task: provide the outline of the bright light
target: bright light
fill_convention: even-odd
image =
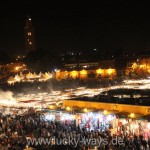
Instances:
[[[112,121],[113,119],[114,118],[110,115],[108,115],[107,118],[108,121]]]
[[[134,124],[134,128],[136,129],[140,126],[138,124]]]
[[[9,100],[5,99],[4,100],[0,102],[1,105],[5,105],[10,106],[16,105],[16,101],[12,99],[13,100]]]
[[[113,73],[113,70],[112,69],[108,69],[108,71],[107,71],[109,75]]]
[[[18,71],[20,67],[18,66],[14,68],[16,69],[14,70]]]
[[[106,115],[108,113],[107,110],[105,110],[102,112]]]
[[[51,109],[53,109],[53,106],[51,105],[48,107]]]
[[[76,71],[71,71],[70,75],[73,79],[74,78],[78,77],[78,72]]]
[[[96,72],[98,74],[102,74],[103,72],[103,70],[101,69],[97,69]]]
[[[127,120],[123,120],[122,123],[124,125],[128,123]]]
[[[84,112],[87,112],[88,111],[87,108],[84,108]]]
[[[150,130],[150,123],[147,124],[149,125],[147,125],[149,130]]]
[[[72,115],[63,113],[60,119],[63,121],[68,120],[74,120],[75,119],[75,115]]]
[[[83,66],[83,68],[87,68],[87,66]]]
[[[83,70],[81,71],[80,72],[81,75],[86,75],[87,73],[87,71],[85,70]]]
[[[133,62],[132,69],[136,69],[138,66],[135,62],[134,64]]]
[[[51,121],[55,120],[55,115],[49,114],[45,116],[45,119],[48,120],[53,120]]]
[[[70,107],[66,107],[66,110],[69,111],[72,109]]]
[[[133,114],[132,112],[130,115],[131,118],[134,118],[135,116],[134,112]]]
[[[31,35],[31,32],[28,32],[28,35]]]
[[[61,70],[54,69],[55,72],[59,72]]]

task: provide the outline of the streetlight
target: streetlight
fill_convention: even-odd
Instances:
[[[84,112],[87,112],[88,111],[87,108],[84,108]]]
[[[105,110],[103,111],[104,115],[107,115],[108,114],[107,110]]]
[[[131,113],[130,116],[131,118],[135,118],[135,114],[133,113]]]

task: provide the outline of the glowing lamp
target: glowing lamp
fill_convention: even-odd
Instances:
[[[51,109],[53,109],[53,106],[51,105],[48,107]]]
[[[96,72],[98,74],[102,74],[103,72],[103,70],[101,69],[97,69]]]
[[[87,112],[88,111],[87,108],[84,108],[84,112]]]
[[[105,110],[102,112],[106,115],[108,113],[107,110]]]
[[[135,116],[134,112],[133,114],[132,112],[130,115],[131,118],[134,118]]]
[[[69,111],[72,109],[70,107],[66,107],[66,110]]]
[[[81,75],[86,75],[87,73],[87,71],[85,70],[83,70],[81,71],[80,72]]]
[[[59,103],[56,103],[56,106],[59,106]]]
[[[76,71],[72,71],[71,74],[72,78],[74,78],[78,76],[78,72]]]
[[[108,71],[107,71],[109,75],[113,73],[113,70],[112,69],[108,69]]]
[[[20,67],[18,66],[14,68],[16,69],[14,70],[18,71]]]

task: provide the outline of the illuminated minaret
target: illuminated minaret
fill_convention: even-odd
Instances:
[[[25,31],[25,46],[26,54],[31,51],[32,51],[36,50],[35,43],[35,37],[34,28],[32,24],[32,21],[30,17],[28,17],[26,21],[24,29]]]

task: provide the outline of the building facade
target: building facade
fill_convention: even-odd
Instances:
[[[71,78],[74,79],[81,79],[85,80],[96,79],[108,78],[111,79],[117,76],[116,67],[115,69],[114,61],[110,60],[105,60],[107,61],[91,62],[77,63],[69,64],[65,64],[65,68],[61,69],[58,69],[56,72],[56,79],[59,80]]]
[[[116,69],[109,68],[107,69],[102,69],[98,68],[98,69],[89,70],[85,69],[79,70],[74,70],[70,71],[66,70],[57,70],[56,73],[56,79],[59,80],[71,78],[74,79],[81,79],[85,80],[94,79],[109,78],[111,79],[115,77],[116,77]]]
[[[128,65],[126,69],[126,74],[127,76],[136,77],[149,77],[150,75],[150,57],[145,58],[147,57],[143,58],[141,58],[131,62],[128,62]]]
[[[25,54],[29,53],[28,52],[36,50],[35,41],[35,35],[34,28],[32,24],[32,21],[30,17],[28,17],[25,23],[24,31],[25,37]]]

